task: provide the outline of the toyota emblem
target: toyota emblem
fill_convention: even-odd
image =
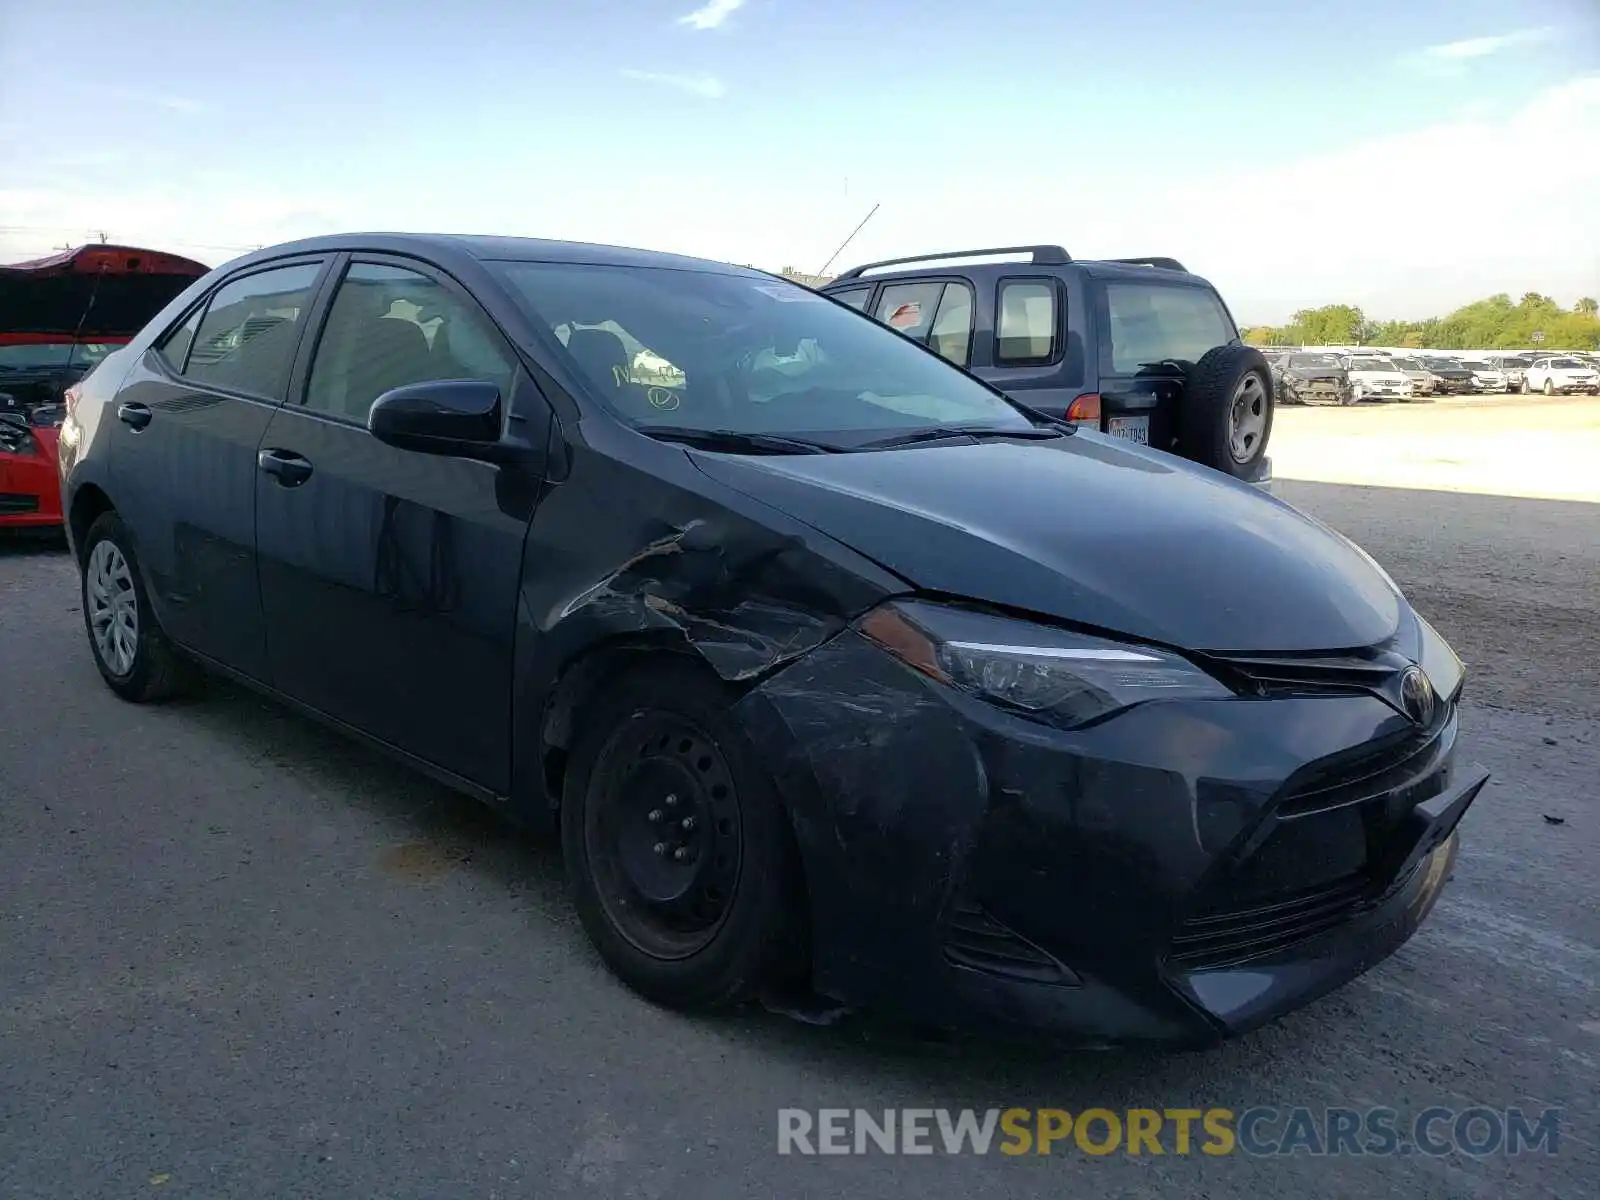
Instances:
[[[1435,697],[1434,689],[1427,675],[1420,667],[1414,665],[1407,668],[1400,676],[1399,689],[1401,704],[1405,714],[1419,726],[1426,726],[1430,724],[1434,715]]]

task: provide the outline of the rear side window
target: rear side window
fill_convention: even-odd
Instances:
[[[868,286],[827,292],[830,297],[859,311],[864,311],[872,291],[872,286]]]
[[[197,383],[242,391],[278,400],[283,395],[313,289],[321,269],[321,263],[306,263],[254,273],[230,282],[215,293],[200,322],[183,373]]]
[[[183,323],[169,332],[157,347],[158,352],[165,360],[170,369],[178,373],[182,373],[195,335],[205,310],[203,305],[189,315]]]
[[[996,362],[1011,365],[1041,364],[1050,362],[1055,357],[1057,323],[1055,286],[1047,280],[1002,280],[999,285],[996,327]]]
[[[959,366],[967,366],[973,329],[974,304],[971,288],[962,283],[947,283],[933,321],[928,344],[938,354]]]
[[[1207,288],[1139,282],[1106,284],[1112,372],[1127,375],[1166,362],[1195,363],[1210,349],[1233,341],[1236,334],[1218,298]]]
[[[945,284],[941,281],[890,285],[883,289],[874,314],[876,319],[918,342],[926,343]]]

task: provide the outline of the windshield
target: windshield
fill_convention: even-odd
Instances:
[[[1288,361],[1289,369],[1325,367],[1337,367],[1340,363],[1330,355],[1293,355]]]
[[[1415,358],[1399,358],[1393,360],[1396,368],[1402,371],[1413,372],[1424,370],[1423,366]]]
[[[1479,372],[1492,370],[1489,364],[1483,361],[1477,360],[1461,360],[1460,364],[1464,369],[1475,372]]]
[[[43,342],[9,345],[0,345],[0,370],[19,371],[47,370],[78,366],[89,367],[96,365],[118,347],[103,343],[75,343],[69,340],[57,342]]]
[[[632,425],[776,435],[806,435],[855,446],[890,433],[951,426],[1028,430],[1037,426],[1018,409],[968,375],[875,321],[797,285],[777,279],[675,269],[502,261],[498,267],[525,305],[559,340],[596,397]]]
[[[1391,360],[1374,358],[1352,358],[1346,361],[1346,370],[1361,372],[1380,372],[1391,373],[1396,369]]]
[[[1560,369],[1582,369],[1587,365],[1575,359],[1562,357],[1552,360],[1550,364],[1551,368]]]

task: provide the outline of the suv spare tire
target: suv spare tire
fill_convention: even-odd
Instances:
[[[1249,346],[1234,344],[1215,347],[1206,353],[1188,373],[1180,403],[1178,450],[1184,457],[1239,478],[1253,478],[1266,451],[1272,427],[1275,403],[1270,367],[1260,352]]]

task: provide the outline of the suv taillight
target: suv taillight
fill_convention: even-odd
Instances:
[[[1100,428],[1102,403],[1100,394],[1090,393],[1078,396],[1069,406],[1066,413],[1066,419],[1074,423],[1096,429]]]

